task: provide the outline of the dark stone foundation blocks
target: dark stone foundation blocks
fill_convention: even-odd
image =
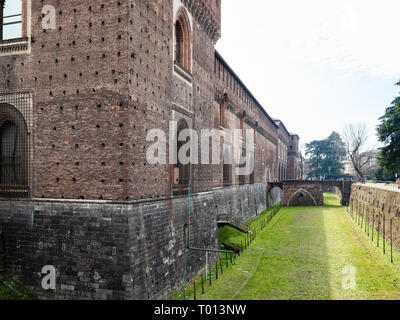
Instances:
[[[42,299],[165,299],[182,286],[185,251],[185,226],[187,222],[187,197],[131,202],[50,200],[46,199],[12,201],[8,200],[0,201],[0,221],[7,246],[6,271]],[[218,241],[217,214],[223,212],[248,220],[266,209],[266,186],[262,184],[219,189],[204,193],[191,195],[190,210],[190,247],[219,249]],[[205,266],[205,254],[188,250],[187,279],[193,278]],[[53,266],[57,269],[56,290],[45,291],[41,286],[41,269],[48,264]],[[218,255],[210,255],[211,262],[216,259]]]

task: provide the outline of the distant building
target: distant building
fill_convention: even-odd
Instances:
[[[346,175],[348,175],[354,177],[356,176],[356,171],[355,173],[354,167],[351,161],[345,161],[343,165],[345,167],[342,169],[342,173]]]
[[[299,180],[303,178],[303,163],[301,153],[299,147],[299,143],[300,139],[298,135],[296,134],[291,134],[290,145],[289,144],[288,157],[288,178],[292,180]]]
[[[359,161],[364,177],[369,178],[374,178],[375,173],[376,171],[379,167],[378,162],[377,160],[379,151],[377,150],[371,150],[373,151],[368,151],[361,154]],[[343,174],[351,176],[357,179],[358,175],[358,174],[355,169],[353,164],[352,161],[348,160],[349,161],[344,162],[344,168],[342,172]]]

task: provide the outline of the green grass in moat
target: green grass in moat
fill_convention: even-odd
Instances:
[[[396,251],[394,264],[390,264],[390,256],[382,254],[382,248],[378,248],[358,225],[348,214],[345,207],[340,207],[337,195],[326,193],[324,207],[285,207],[275,216],[269,225],[262,230],[257,229],[257,238],[245,252],[236,261],[236,265],[231,265],[216,282],[214,278],[211,287],[206,283],[204,296],[197,286],[197,298],[213,300],[233,299],[254,300],[298,299],[302,300],[319,299],[400,299],[400,257]],[[345,276],[342,272],[345,266],[351,266],[357,272],[355,276],[356,284],[355,290],[347,290],[342,287]],[[186,291],[186,296],[193,298],[192,284]],[[172,298],[179,299],[183,296],[177,294]]]
[[[37,298],[31,293],[27,290],[19,283],[14,280],[10,277],[4,274],[0,274],[0,300],[37,300]]]

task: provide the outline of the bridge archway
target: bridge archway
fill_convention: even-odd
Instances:
[[[269,207],[273,206],[282,201],[283,197],[283,191],[281,188],[277,187],[273,187],[269,192],[268,195]]]
[[[288,201],[288,206],[317,206],[317,202],[311,193],[306,190],[307,189],[301,188],[294,193],[292,195]]]
[[[294,180],[287,180],[280,183],[283,189],[283,197],[282,206],[293,206],[297,205],[306,206],[320,206],[324,205],[324,199],[323,192],[329,188],[335,188],[341,196],[341,205],[345,206],[349,205],[352,181],[320,181],[310,180],[306,181]]]

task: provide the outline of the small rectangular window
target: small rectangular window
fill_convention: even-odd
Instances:
[[[226,107],[226,101],[222,101],[220,104],[220,121],[219,121],[221,126],[225,127],[225,123]]]
[[[8,40],[22,38],[23,34],[22,25],[23,27],[22,0],[8,0],[4,1],[0,0],[0,24],[1,28],[0,35],[0,40]]]

